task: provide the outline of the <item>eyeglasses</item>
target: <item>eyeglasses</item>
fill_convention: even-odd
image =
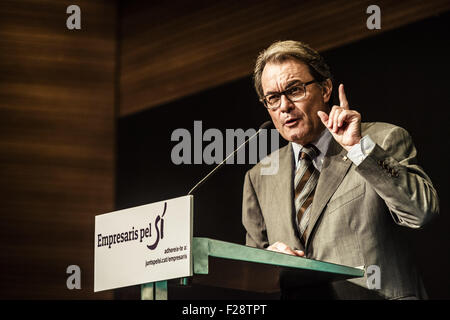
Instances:
[[[280,107],[281,103],[281,95],[285,95],[288,100],[292,102],[296,102],[302,99],[306,96],[306,86],[311,84],[317,82],[317,80],[313,80],[305,83],[300,83],[292,86],[286,90],[282,91],[283,92],[271,93],[266,95],[260,100],[264,105],[268,109],[273,111]]]

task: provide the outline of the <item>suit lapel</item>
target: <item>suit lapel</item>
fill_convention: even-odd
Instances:
[[[298,240],[297,231],[295,227],[295,221],[293,221],[294,211],[293,188],[294,156],[291,144],[290,143],[279,151],[279,169],[277,174],[271,176],[272,186],[271,190],[274,190],[272,201],[277,207],[276,225],[279,225],[279,230],[282,234],[284,239],[291,238],[291,242],[295,242],[295,247],[300,248],[301,244]]]
[[[346,157],[347,151],[340,146],[334,139],[332,139],[323,163],[322,169],[320,174],[315,193],[314,199],[312,203],[310,220],[305,233],[306,242],[305,247],[308,247],[309,238],[320,216],[329,200],[341,183],[348,170],[352,164],[352,161]]]

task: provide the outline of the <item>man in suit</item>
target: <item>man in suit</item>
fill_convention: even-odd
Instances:
[[[408,244],[399,231],[400,226],[414,229],[422,227],[439,212],[437,193],[430,179],[417,163],[416,150],[407,131],[399,127],[385,123],[361,123],[361,114],[350,108],[342,84],[338,88],[340,105],[329,108],[330,97],[333,89],[330,70],[321,56],[306,44],[294,41],[282,41],[273,44],[259,55],[254,72],[255,87],[275,126],[283,138],[289,141],[288,145],[272,153],[268,158],[279,163],[279,171],[273,175],[261,174],[265,162],[260,162],[246,173],[243,194],[243,224],[247,231],[246,240],[247,245],[324,261],[356,267],[376,266],[380,273],[380,287],[369,291],[367,277],[332,283],[333,297],[348,299],[375,298],[403,299],[426,298],[426,293],[413,262]]]

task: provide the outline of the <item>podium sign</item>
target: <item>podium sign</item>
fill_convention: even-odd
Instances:
[[[193,226],[193,196],[186,196],[136,207],[95,216],[95,233],[94,292],[99,291],[182,277],[192,276],[192,257],[191,253]]]

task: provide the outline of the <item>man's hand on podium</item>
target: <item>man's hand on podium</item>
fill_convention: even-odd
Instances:
[[[299,250],[294,250],[287,245],[282,242],[277,241],[277,242],[271,245],[267,248],[267,250],[293,255],[302,257],[305,255],[303,251]]]

